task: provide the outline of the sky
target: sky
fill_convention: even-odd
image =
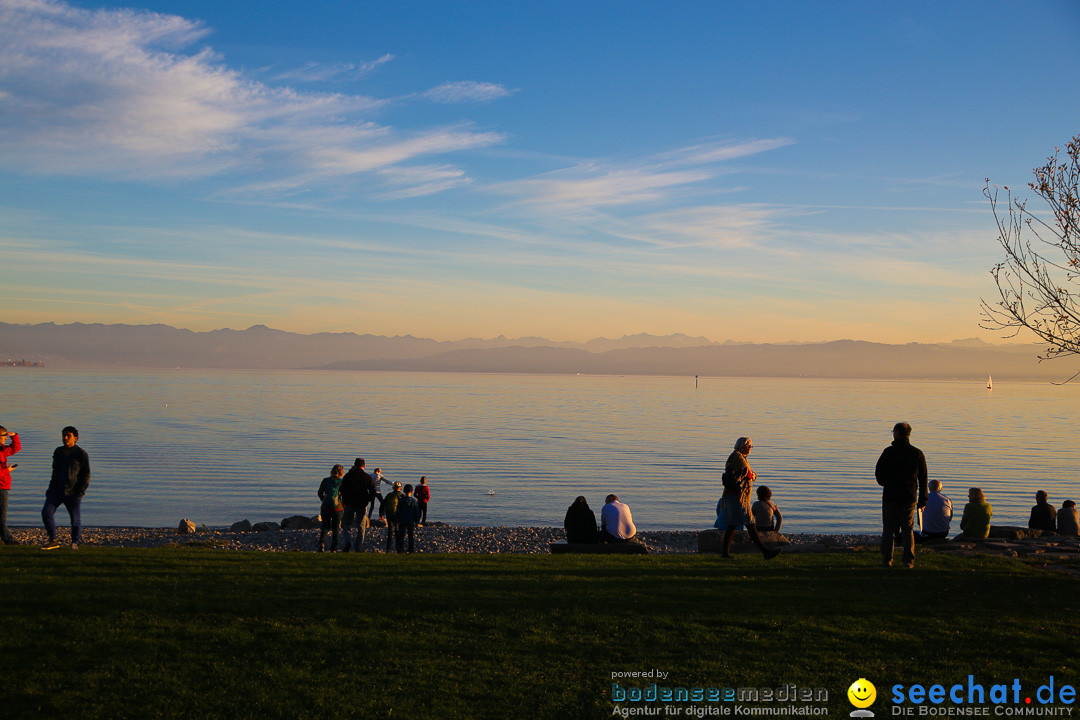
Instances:
[[[979,328],[979,300],[996,294],[989,269],[1002,258],[984,188],[987,181],[1027,196],[1031,171],[1080,130],[1080,4],[1073,0],[910,2],[563,2],[145,1],[136,5],[44,0],[0,0],[0,319],[6,322],[162,323],[197,330],[263,325],[298,332],[351,332],[436,338],[541,336],[556,340],[672,333],[748,342],[824,341],[845,338],[904,343],[1001,336]]]

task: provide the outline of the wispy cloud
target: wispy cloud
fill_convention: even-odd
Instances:
[[[497,84],[486,82],[464,81],[446,82],[419,95],[434,102],[444,103],[485,102],[511,95],[514,91]]]
[[[471,182],[462,169],[446,165],[442,166],[396,166],[383,169],[379,171],[389,186],[398,188],[383,194],[389,199],[396,199],[433,194]]]
[[[183,179],[225,174],[241,177],[246,187],[286,189],[372,171],[419,158],[501,142],[501,133],[474,131],[466,126],[399,131],[364,117],[389,101],[357,95],[307,92],[260,83],[233,69],[209,48],[184,51],[207,36],[207,27],[177,16],[130,10],[87,11],[53,0],[0,0],[0,165],[26,172],[145,179]],[[292,80],[307,80],[368,71],[392,58],[388,54],[370,63],[344,66],[305,66],[292,72]],[[463,83],[460,94],[494,97],[499,94],[482,83]]]
[[[276,80],[295,82],[320,82],[334,80],[356,80],[371,73],[379,67],[393,60],[394,56],[390,54],[385,54],[376,60],[358,63],[334,63],[330,64],[314,62],[309,62],[297,68],[281,72],[274,76]]]
[[[583,163],[536,177],[505,183],[495,191],[515,196],[523,203],[558,207],[565,209],[585,209],[655,202],[667,199],[676,191],[682,192],[688,187],[714,178],[723,171],[718,165],[724,162],[777,149],[793,143],[789,138],[777,138],[735,143],[712,143],[698,144],[662,153],[636,161]]]

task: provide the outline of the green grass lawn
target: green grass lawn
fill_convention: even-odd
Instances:
[[[917,570],[883,570],[875,553],[787,556],[769,563],[752,554],[725,561],[713,556],[523,556],[258,553],[196,549],[138,550],[91,548],[47,552],[16,546],[0,553],[0,718],[302,717],[307,718],[610,718],[612,672],[658,669],[671,674],[661,685],[717,687],[826,687],[831,717],[848,715],[847,686],[862,676],[878,685],[877,717],[888,716],[888,689],[893,683],[961,683],[971,672],[986,686],[1018,677],[1035,687],[1051,676],[1078,686],[1078,580],[1013,560],[920,554]]]

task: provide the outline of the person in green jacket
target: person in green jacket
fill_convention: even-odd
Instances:
[[[332,533],[331,552],[337,552],[340,528],[343,511],[343,505],[340,491],[344,470],[342,465],[338,464],[333,466],[330,476],[323,479],[318,490],[318,496],[321,501],[321,528],[317,552],[324,552],[327,533]]]
[[[974,487],[969,489],[969,502],[965,505],[960,525],[964,537],[975,539],[984,539],[988,537],[992,515],[992,506],[987,502],[983,492],[980,488]]]

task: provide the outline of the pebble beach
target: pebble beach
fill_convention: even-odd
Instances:
[[[316,529],[296,529],[241,532],[203,527],[192,533],[166,528],[84,527],[81,548],[109,547],[154,549],[186,547],[255,552],[316,552],[320,532]],[[415,552],[425,554],[549,554],[551,543],[565,543],[565,532],[557,527],[460,526],[436,523],[416,529]],[[970,555],[1001,555],[1009,557],[1026,557],[1044,564],[1080,560],[1080,538],[1059,536],[1025,537],[1022,528],[1001,528],[1003,536],[974,541],[959,538],[920,546],[919,552],[931,551]],[[878,552],[880,535],[786,533],[782,536],[765,536],[766,543],[783,545],[784,554]],[[636,541],[645,546],[650,554],[695,554],[699,552],[699,531],[659,531],[640,531]],[[42,528],[10,527],[11,533],[20,544],[32,547],[44,545],[48,537]],[[386,553],[386,528],[381,526],[369,528],[359,552]],[[738,554],[757,555],[756,548],[738,535],[733,551]],[[63,543],[58,552],[69,552],[70,528],[60,527],[57,538]],[[1061,565],[1069,574],[1080,573],[1074,566]]]
[[[176,529],[83,527],[82,547],[154,548],[191,546],[227,550],[270,552],[316,550],[319,534],[317,529],[289,530],[270,530],[259,532],[234,532],[220,529],[198,528],[195,533],[180,533]],[[565,530],[555,527],[461,526],[431,524],[417,529],[415,550],[419,553],[548,554],[550,543],[565,542]],[[697,531],[641,531],[637,538],[653,554],[698,553]],[[878,536],[853,535],[786,534],[789,551],[813,547],[857,548],[876,546]],[[11,532],[18,542],[29,545],[43,545],[48,538],[42,528],[12,527]],[[383,552],[386,544],[386,528],[373,526],[368,531],[360,552]],[[70,539],[69,528],[60,527],[57,536],[63,543]]]

